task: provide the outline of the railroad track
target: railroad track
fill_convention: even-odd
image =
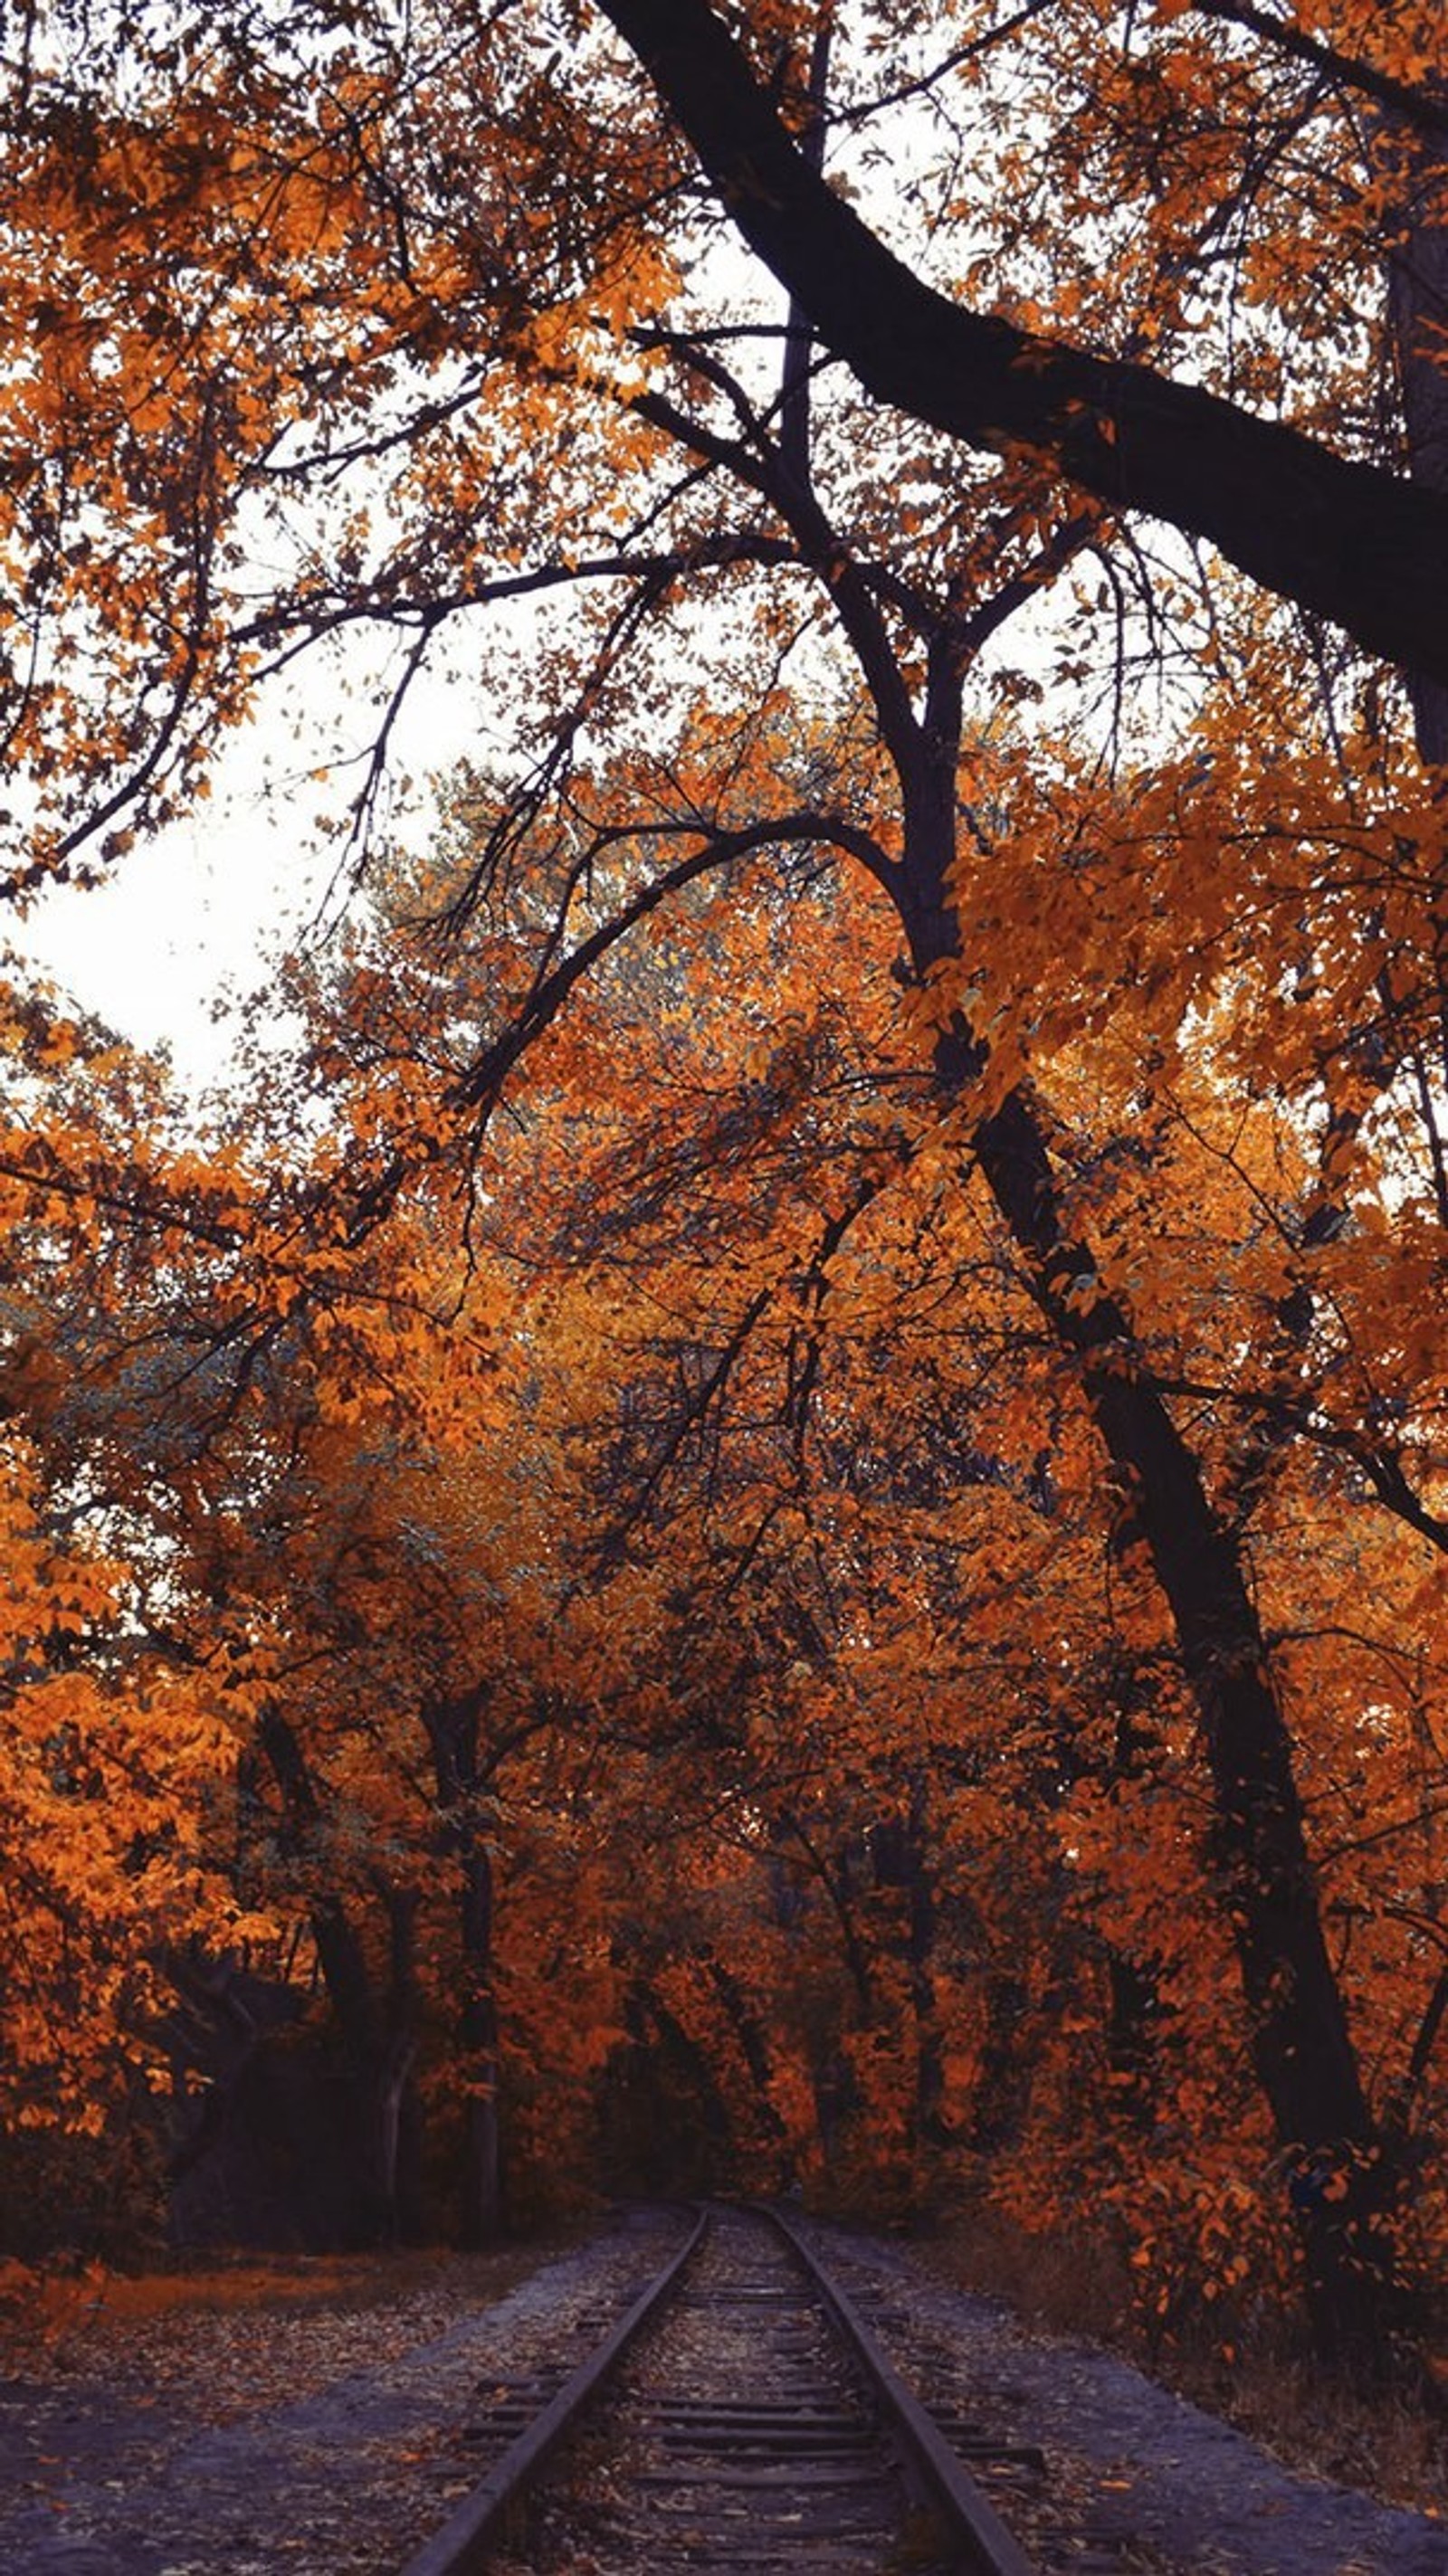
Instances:
[[[1136,2532],[1131,2497],[1120,2476],[1094,2477],[1086,2462],[1076,2462],[1074,2478],[1061,2455],[1048,2459],[1038,2443],[1006,2429],[1001,2421],[1027,2403],[1015,2388],[982,2385],[978,2366],[972,2369],[955,2342],[923,2316],[881,2242],[813,2222],[805,2232],[834,2284],[844,2291],[868,2330],[909,2385],[919,2393],[940,2433],[1006,2512],[1031,2564],[1048,2576],[1134,2576],[1161,2563]]]
[[[1129,2562],[1102,2552],[1094,2535],[1067,2532],[1029,2556],[984,2490],[987,2479],[1039,2499],[1046,2464],[1032,2445],[998,2440],[962,2414],[946,2384],[924,2405],[862,2315],[859,2300],[791,2227],[774,2213],[715,2210],[699,2214],[679,2250],[619,2316],[597,2319],[597,2339],[580,2362],[488,2394],[465,2433],[479,2458],[480,2484],[408,2563],[402,2576],[467,2576],[503,2564],[548,2576],[588,2567],[591,2576],[669,2576],[669,2570],[756,2576],[945,2576],[1033,2576],[1050,2567],[1102,2570]],[[1038,2544],[1043,2525],[1038,2509],[1029,2517]]]

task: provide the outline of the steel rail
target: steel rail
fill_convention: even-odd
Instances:
[[[578,2417],[669,2294],[702,2242],[709,2225],[708,2211],[699,2211],[686,2242],[502,2454],[480,2484],[406,2563],[399,2576],[476,2576],[484,2567],[505,2515],[554,2450],[574,2428]]]
[[[943,2526],[962,2576],[1039,2576],[1039,2569],[1017,2542],[928,2412],[896,2369],[848,2296],[784,2214],[771,2204],[751,2204],[749,2213],[775,2230],[819,2298],[869,2386],[880,2413]],[[399,2576],[480,2576],[498,2542],[505,2517],[614,2372],[628,2350],[676,2287],[709,2230],[710,2212],[699,2210],[687,2240],[500,2456],[479,2485],[406,2563]]]
[[[952,2539],[967,2551],[961,2567],[972,2576],[1039,2576],[1039,2569],[1018,2543],[923,2406],[894,2367],[852,2303],[785,2216],[770,2204],[757,2204],[758,2213],[770,2222],[799,2259],[866,2375],[905,2452],[921,2478]]]

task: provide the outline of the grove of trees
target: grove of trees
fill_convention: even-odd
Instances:
[[[0,218],[7,359],[0,382],[0,690],[14,899],[107,870],[330,692],[349,749],[296,795],[298,836],[331,830],[359,891],[345,928],[286,962],[204,1114],[131,1048],[14,972],[4,1018],[5,1853],[0,2162],[20,2181],[64,2134],[168,2138],[174,2184],[208,2157],[262,2058],[318,2046],[347,2113],[354,2233],[493,2232],[603,2187],[800,2186],[872,2209],[973,2207],[1115,2246],[1155,2327],[1299,2311],[1316,2354],[1357,2376],[1408,2364],[1440,2319],[1448,2220],[1445,1272],[1448,1268],[1448,58],[1433,0],[599,0],[262,0],[151,11],[51,0],[10,24]],[[475,730],[412,821],[395,776],[416,696],[445,671]]]

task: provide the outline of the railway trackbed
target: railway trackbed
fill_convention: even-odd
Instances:
[[[993,2439],[989,2429],[961,2417],[950,2384],[912,2386],[863,2315],[857,2298],[784,2219],[766,2211],[712,2210],[698,2214],[681,2248],[571,2369],[487,2392],[466,2432],[479,2460],[479,2485],[407,2564],[402,2576],[465,2576],[505,2565],[538,2576],[661,2576],[672,2569],[757,2576],[945,2576],[1028,2576],[1060,2566],[1099,2576],[1144,2562],[1081,2531],[1050,2535],[1044,2458],[1032,2445]],[[987,2492],[987,2482],[1028,2506],[1033,2546],[1029,2554]]]

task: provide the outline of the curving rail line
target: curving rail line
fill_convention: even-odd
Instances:
[[[614,2402],[607,2429],[618,2563],[664,2568],[881,2567],[902,2547],[914,2566],[968,2576],[1036,2576],[1032,2563],[924,2406],[895,2369],[850,2298],[789,2223],[773,2210],[714,2212],[696,2213],[685,2243],[558,2387],[525,2413],[479,2485],[408,2563],[401,2576],[475,2576],[498,2553],[546,2464],[588,2415],[591,2432],[605,2397]],[[616,2527],[632,2496],[635,2521],[620,2542]],[[654,2327],[642,2362],[636,2352],[646,2327]]]

